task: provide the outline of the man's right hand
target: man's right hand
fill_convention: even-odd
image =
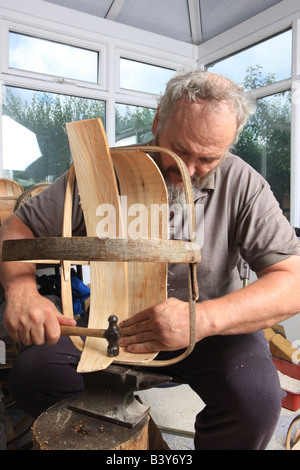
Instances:
[[[50,345],[56,343],[60,336],[60,324],[71,325],[76,325],[75,320],[66,318],[58,311],[53,303],[48,299],[43,297],[33,288],[26,288],[25,285],[20,285],[13,295],[9,295],[6,301],[6,306],[4,314],[4,326],[8,333],[14,341],[22,343],[27,346],[33,344],[39,345],[46,343]]]

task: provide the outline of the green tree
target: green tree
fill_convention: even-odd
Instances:
[[[269,183],[278,201],[288,217],[290,185],[290,146],[291,96],[290,91],[286,91],[257,100],[257,108],[255,114],[252,115],[242,133],[236,146],[235,152],[239,155],[265,177]],[[244,82],[245,89],[253,89],[267,85],[275,81],[274,74],[263,75],[263,68],[258,65],[255,67],[249,67]]]
[[[69,168],[71,161],[71,156],[68,139],[65,130],[65,124],[68,122],[99,117],[103,120],[105,126],[105,103],[101,101],[87,99],[41,92],[23,92],[28,95],[28,99],[21,98],[15,93],[13,88],[7,87],[3,107],[3,114],[7,115],[36,134],[37,139],[41,152],[42,156],[31,164],[25,171],[15,171],[14,174],[15,179],[32,181],[36,182],[45,181],[49,176],[54,180]]]
[[[125,113],[120,113],[117,106],[116,113],[116,142],[129,137],[135,136],[137,143],[142,143],[147,141],[151,139],[152,135],[151,130],[153,121],[155,114],[155,109],[144,107],[131,106],[127,105]]]

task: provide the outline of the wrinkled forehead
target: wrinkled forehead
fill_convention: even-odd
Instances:
[[[185,137],[191,140],[205,139],[209,136],[217,142],[224,139],[229,141],[229,145],[234,139],[237,129],[237,121],[235,113],[231,109],[229,105],[225,102],[221,102],[215,103],[213,107],[205,100],[199,100],[192,102],[185,98],[179,101],[170,114],[167,120],[163,126],[167,132],[175,138]]]

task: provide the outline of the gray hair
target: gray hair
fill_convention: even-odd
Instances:
[[[208,101],[212,108],[220,101],[224,101],[229,104],[236,116],[237,120],[237,130],[234,142],[236,142],[246,123],[248,118],[255,110],[255,103],[249,93],[245,93],[244,88],[228,79],[220,76],[203,71],[197,70],[187,72],[180,72],[170,79],[167,84],[165,94],[159,99],[159,118],[160,116],[159,128],[165,123],[170,114],[173,105],[183,97],[188,97],[189,100],[195,102],[199,100],[204,99]]]

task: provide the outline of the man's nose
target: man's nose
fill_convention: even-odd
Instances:
[[[196,173],[196,169],[195,160],[190,158],[182,158],[187,168],[189,175],[192,176]]]

